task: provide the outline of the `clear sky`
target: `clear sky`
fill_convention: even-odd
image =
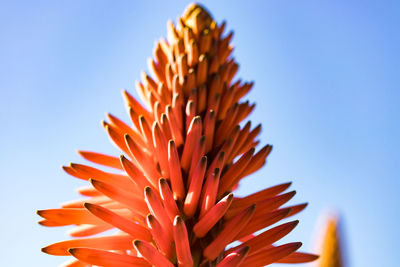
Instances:
[[[298,216],[300,224],[286,241],[303,241],[303,250],[312,251],[318,217],[329,207],[336,207],[343,215],[347,254],[352,267],[398,266],[399,210],[400,128],[399,124],[400,82],[400,1],[345,0],[331,1],[312,0],[293,1],[203,1],[218,21],[227,20],[228,29],[234,29],[235,58],[240,65],[239,77],[256,82],[248,98],[257,105],[251,117],[254,124],[263,123],[261,143],[275,145],[267,166],[241,184],[240,193],[249,193],[283,182],[292,181],[297,194],[291,203],[310,202],[309,207]],[[76,153],[77,148],[119,154],[110,143],[100,124],[107,111],[127,120],[120,92],[123,87],[134,93],[134,83],[142,69],[146,69],[146,59],[151,56],[155,40],[166,34],[166,20],[177,18],[189,1],[154,1],[0,1],[0,154],[1,178],[0,195],[2,206],[0,245],[2,266],[55,266],[64,259],[40,253],[40,247],[67,238],[66,229],[47,229],[37,225],[36,209],[53,208],[62,202],[79,197],[74,190],[83,183],[63,173],[60,166],[71,162],[83,162]]]

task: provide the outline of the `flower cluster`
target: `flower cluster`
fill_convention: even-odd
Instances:
[[[71,255],[75,258],[62,266],[116,266],[120,267],[137,266],[264,266],[275,262],[286,263],[309,262],[318,257],[311,254],[296,252],[302,243],[297,242],[280,245],[275,244],[298,224],[297,220],[270,227],[282,220],[296,214],[305,208],[307,204],[281,207],[294,196],[295,191],[284,193],[291,183],[281,184],[244,197],[235,197],[232,193],[242,179],[258,170],[264,165],[272,147],[267,145],[256,151],[261,125],[252,128],[251,122],[243,122],[256,106],[242,100],[253,84],[234,79],[238,66],[232,56],[233,47],[230,43],[233,33],[224,34],[225,23],[217,24],[208,12],[201,5],[191,4],[176,25],[168,23],[168,41],[163,39],[155,46],[154,59],[148,60],[151,74],[143,73],[136,87],[144,106],[127,92],[123,92],[131,122],[131,127],[111,114],[103,125],[111,140],[122,152],[120,158],[88,151],[80,151],[81,156],[90,162],[114,169],[110,171],[75,163],[63,167],[68,174],[90,182],[89,186],[77,189],[85,198],[63,204],[61,208],[37,211],[43,220],[38,223],[44,226],[55,226],[76,225],[69,233],[75,239],[59,242],[43,248],[43,252],[54,255]],[[114,234],[90,237],[111,229],[119,229]]]

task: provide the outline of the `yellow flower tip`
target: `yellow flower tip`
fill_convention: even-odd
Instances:
[[[192,3],[187,7],[182,16],[182,19],[186,26],[190,27],[194,32],[196,34],[201,32],[205,29],[209,29],[213,23],[214,22],[215,23],[212,17],[208,11],[201,5],[196,3]]]

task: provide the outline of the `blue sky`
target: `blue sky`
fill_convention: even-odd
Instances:
[[[312,251],[318,218],[329,208],[336,208],[342,213],[348,259],[351,266],[397,266],[399,227],[399,203],[400,130],[399,123],[400,51],[399,17],[400,5],[399,1],[307,1],[272,1],[202,1],[218,21],[227,20],[228,29],[234,29],[235,58],[240,65],[239,78],[255,81],[255,87],[247,97],[258,105],[250,118],[254,124],[263,123],[261,143],[275,145],[267,166],[244,182],[239,190],[241,194],[253,192],[282,182],[293,181],[292,189],[298,190],[292,203],[310,202],[309,207],[298,216],[300,224],[285,241],[303,241],[303,250]],[[71,162],[84,162],[76,154],[77,148],[119,154],[110,143],[100,124],[107,111],[127,120],[120,93],[123,87],[134,93],[134,84],[152,52],[155,40],[166,35],[166,21],[178,17],[189,1],[155,1],[0,1],[0,122],[2,127],[0,142],[1,187],[0,199],[3,203],[0,246],[3,266],[55,266],[65,259],[44,255],[39,249],[50,243],[67,238],[66,229],[46,229],[37,225],[36,209],[52,208],[65,201],[79,197],[74,191],[82,182],[63,174],[60,166]]]

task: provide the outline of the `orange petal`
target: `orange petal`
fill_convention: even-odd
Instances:
[[[188,52],[188,62],[189,66],[193,67],[196,65],[197,65],[199,57],[198,47],[195,41],[193,40],[192,40],[189,45]],[[197,84],[197,80],[196,78],[196,82]]]
[[[122,168],[119,159],[115,157],[107,155],[89,151],[78,151],[79,154],[84,158],[94,163],[122,170]]]
[[[144,241],[136,240],[133,243],[136,250],[140,253],[142,257],[146,259],[151,265],[156,266],[174,267],[174,265],[166,258],[154,247],[150,244]]]
[[[290,210],[286,217],[284,218],[290,217],[302,211],[303,210],[307,207],[308,203],[303,203],[301,204],[300,204],[288,207],[289,209],[290,207]]]
[[[187,230],[184,221],[178,216],[176,216],[173,225],[173,231],[176,249],[178,264],[178,266],[187,267],[192,267],[193,265],[193,260],[191,254]]]
[[[177,123],[177,124],[179,127],[179,131],[183,132],[183,123],[182,104],[182,97],[180,94],[176,93],[175,93],[173,97],[172,104],[173,113],[174,113]]]
[[[182,177],[181,168],[179,157],[175,144],[173,140],[170,140],[168,146],[168,159],[170,171],[170,177],[174,198],[178,200],[178,199],[183,200],[185,196],[185,190]]]
[[[117,235],[113,236],[106,236],[89,238],[85,238],[69,240],[55,243],[43,248],[42,247],[42,252],[49,253],[47,254],[62,256],[66,256],[70,255],[67,249],[74,247],[89,247],[97,249],[114,250],[126,250],[132,248],[132,243],[133,237],[129,235]]]
[[[164,206],[171,221],[180,213],[175,201],[173,197],[173,195],[167,181],[163,178],[162,178],[160,179],[159,180],[159,184],[160,194],[163,201]]]
[[[261,167],[264,163],[267,157],[270,153],[272,150],[272,146],[268,145],[266,145],[258,152],[253,156],[244,172],[239,176],[244,177],[248,175],[249,175],[258,169],[261,164]]]
[[[176,119],[171,106],[167,104],[166,109],[166,113],[168,121],[171,131],[172,136],[178,147],[183,144],[183,138],[182,133],[179,129],[178,123]]]
[[[144,175],[142,171],[137,168],[134,164],[122,155],[121,155],[120,159],[123,167],[125,171],[132,180],[140,189],[144,189],[147,186],[154,188],[153,184],[152,179],[147,179]]]
[[[226,223],[223,229],[209,245],[204,249],[203,254],[206,258],[212,261],[217,258],[220,253],[224,250],[225,246],[232,242],[241,230],[246,227],[250,220],[255,210],[255,205],[254,205],[246,209],[231,220]],[[248,264],[243,266],[249,266]]]
[[[238,234],[235,238],[236,239],[240,239],[250,234],[262,229],[275,223],[281,220],[287,216],[290,212],[290,208],[283,208],[285,209],[280,209],[273,212],[269,212],[264,214],[259,214],[261,215],[257,218],[253,218],[251,222],[247,225],[247,227],[242,230]]]
[[[208,69],[208,61],[205,55],[200,55],[199,60],[197,67],[196,74],[196,85],[199,86],[206,82]]]
[[[198,114],[199,114],[203,113],[206,108],[207,102],[207,89],[205,85],[203,83],[198,89],[198,95],[197,99],[198,103],[197,106],[197,110]]]
[[[188,131],[190,126],[191,121],[192,121],[196,114],[196,106],[194,101],[193,100],[189,100],[186,105],[185,112],[186,118],[185,123],[186,127],[186,131]]]
[[[225,158],[226,153],[223,150],[219,152],[216,157],[215,156],[213,161],[209,166],[206,175],[208,178],[215,170],[216,169],[220,169],[218,170],[222,171],[224,166]]]
[[[227,164],[231,164],[232,162],[233,161],[228,161],[229,158],[231,158],[232,151],[238,137],[240,132],[240,126],[238,125],[237,124],[231,132],[230,137],[229,135],[229,140],[232,140],[232,146],[230,150],[226,153],[230,153],[228,154],[226,154],[226,160]]]
[[[241,147],[247,139],[248,136],[250,131],[251,125],[251,121],[248,121],[246,124],[240,131],[233,147],[230,155],[228,159],[227,158],[228,162],[232,162],[235,157],[239,155],[239,153],[238,153]]]
[[[168,237],[165,233],[162,226],[161,225],[153,215],[149,214],[146,219],[147,220],[147,224],[155,242],[156,243],[158,248],[166,257],[170,259],[173,255],[172,248],[172,240],[168,238]]]
[[[300,242],[296,242],[294,243],[290,243],[283,245],[275,247],[268,248],[260,251],[252,255],[246,257],[242,264],[244,266],[263,266],[271,264],[289,255],[298,249],[302,244]]]
[[[139,121],[140,129],[144,138],[146,142],[148,147],[153,151],[154,149],[153,144],[151,127],[150,126],[151,120],[146,119],[145,117],[140,115],[139,117]]]
[[[171,94],[166,86],[164,82],[159,82],[158,85],[157,91],[161,98],[161,103],[159,104],[164,107],[172,102],[172,98]]]
[[[80,178],[87,180],[91,179],[95,179],[100,181],[107,182],[114,184],[116,186],[124,187],[128,190],[132,190],[133,191],[137,190],[134,184],[130,180],[127,176],[113,173],[105,172],[95,168],[81,164],[71,163],[70,165],[75,172],[79,174]]]
[[[225,105],[222,105],[219,111],[218,118],[218,120],[220,120],[224,119],[226,115],[228,110],[231,106],[233,100],[234,94],[233,96],[234,87],[232,86],[229,88],[223,93],[221,101]]]
[[[132,123],[133,123],[135,130],[139,133],[141,133],[139,121],[139,114],[135,112],[133,108],[130,105],[128,108],[128,112]]]
[[[286,223],[273,228],[261,233],[245,242],[234,248],[229,249],[225,254],[227,254],[236,249],[247,246],[251,249],[250,254],[251,255],[281,239],[293,230],[297,225],[299,221],[295,221]]]
[[[157,182],[160,176],[161,176],[159,172],[157,171],[156,166],[152,158],[145,154],[143,150],[139,147],[129,135],[125,135],[125,141],[133,157],[136,166],[141,169],[147,178],[147,179],[152,185],[156,187],[157,186]],[[125,167],[124,164],[123,167]]]
[[[280,263],[291,263],[289,264],[296,263],[304,263],[311,262],[319,258],[319,256],[314,254],[305,253],[299,252],[295,252],[275,262]]]
[[[214,205],[217,197],[218,188],[220,175],[220,170],[221,169],[217,168],[208,176],[202,191],[201,199],[201,203],[200,218],[202,218],[206,212],[210,210]]]
[[[194,117],[190,124],[188,131],[181,158],[181,165],[182,169],[186,172],[190,171],[189,170],[191,159],[191,155],[197,143],[201,136],[202,128],[201,117],[199,116],[195,116],[197,117]]]
[[[222,199],[205,214],[200,221],[195,224],[193,228],[193,232],[197,235],[196,236],[200,238],[205,236],[212,227],[223,217],[225,213],[228,209],[233,199],[233,195],[234,194],[230,193]]]
[[[214,145],[218,146],[224,142],[231,133],[231,132],[237,124],[236,122],[235,124],[235,118],[237,117],[239,106],[236,102],[228,111],[230,115],[222,121],[220,125],[218,127],[215,134]]]
[[[82,224],[101,224],[102,222],[100,219],[90,213],[86,209],[78,208],[70,208],[68,209],[58,209],[38,210],[37,213],[38,215],[52,222],[57,223],[61,225]]]
[[[254,153],[254,147],[247,152],[225,172],[225,174],[221,177],[220,182],[218,194],[220,196],[227,191],[233,187],[238,182],[237,179],[244,170],[250,161]]]
[[[129,234],[135,238],[140,238],[148,241],[152,239],[150,232],[145,228],[134,221],[135,220],[125,218],[118,214],[100,206],[94,204],[86,203],[85,206],[87,210],[91,213],[104,221]]]
[[[110,138],[113,143],[122,151],[126,154],[130,156],[131,156],[131,154],[124,141],[124,137],[123,139],[124,134],[116,130],[115,127],[114,127],[109,124],[105,122],[103,122],[104,127]]]
[[[128,106],[129,106],[133,109],[136,114],[139,114],[143,116],[148,119],[152,118],[151,117],[151,116],[147,110],[131,95],[125,90],[123,90],[123,96]]]
[[[216,267],[234,267],[238,266],[242,263],[244,259],[247,255],[249,251],[249,247],[242,247],[232,252],[225,257]]]
[[[193,173],[187,195],[185,199],[183,210],[185,214],[189,217],[193,216],[196,212],[201,192],[203,182],[206,168],[207,164],[207,157],[203,156],[198,163],[196,168],[193,172]]]
[[[254,215],[254,219],[260,217],[258,216],[262,216],[267,212],[272,211],[278,208],[290,200],[296,193],[296,191],[292,191],[287,193],[276,196],[260,201],[256,202],[258,208],[257,209]],[[241,206],[243,207],[238,207],[234,209],[230,209],[227,213],[225,217],[226,219],[230,218],[248,206]]]
[[[98,197],[85,198],[71,201],[65,202],[62,204],[61,205],[62,208],[81,208],[85,207],[82,205],[86,202],[89,202],[95,204],[104,204],[112,202],[113,200],[108,197],[104,196],[96,196]]]
[[[208,103],[208,108],[214,111],[216,115],[217,116],[219,109],[220,104],[221,96],[220,94],[216,94],[210,103]]]
[[[168,153],[167,142],[165,137],[160,128],[159,124],[156,122],[154,122],[153,127],[153,139],[155,150],[155,154],[157,157],[161,168],[162,174],[165,177],[169,177]]]
[[[80,260],[89,264],[107,267],[117,267],[115,266],[121,267],[142,266],[151,267],[144,259],[132,256],[119,254],[102,250],[87,248],[72,248],[68,250],[71,255]]]
[[[199,160],[205,155],[205,136],[200,136],[202,137],[198,140],[196,145],[194,151],[192,151],[192,157],[191,161],[189,174],[188,179],[189,177],[187,184],[190,184],[191,180],[191,178]]]
[[[250,101],[247,101],[244,103],[239,104],[237,115],[234,120],[233,124],[238,124],[243,120],[249,115],[250,115],[252,111],[253,111],[255,107],[255,103],[254,103],[250,105],[249,102]]]
[[[214,136],[215,128],[216,116],[214,111],[209,109],[206,114],[204,122],[204,134],[206,137],[206,151],[207,153],[212,150]]]
[[[252,144],[255,138],[257,137],[261,130],[261,124],[259,124],[248,134],[246,140],[243,144],[238,151],[238,154],[244,153],[249,150],[252,146]]]
[[[130,135],[139,145],[143,147],[147,145],[146,144],[142,137],[139,133],[135,131],[129,126],[119,119],[112,115],[108,113],[107,116],[110,121],[110,124],[116,128],[121,134],[123,136],[126,134]]]
[[[101,192],[105,195],[114,200],[126,205],[128,207],[135,213],[139,213],[140,215],[145,216],[148,212],[147,206],[143,199],[139,197],[135,194],[120,187],[116,187],[110,184],[95,180],[89,179],[94,188]],[[86,201],[93,204],[97,204],[90,201]]]
[[[238,100],[248,93],[252,88],[254,84],[253,82],[249,83],[246,83],[243,85],[239,87],[235,90],[234,97],[234,102],[238,102]]]
[[[208,98],[208,103],[211,103],[214,97],[218,94],[220,95],[221,93],[222,84],[221,83],[220,75],[217,73],[211,77],[211,83],[209,87]]]
[[[145,200],[152,215],[155,216],[162,226],[165,232],[168,236],[172,236],[172,224],[170,219],[167,214],[167,213],[158,197],[150,187],[146,187],[144,190]]]
[[[232,203],[231,208],[232,209],[238,208],[241,207],[246,207],[263,200],[277,195],[287,189],[291,184],[291,182],[289,182],[265,189],[261,191],[252,194],[243,198],[235,198]]]

